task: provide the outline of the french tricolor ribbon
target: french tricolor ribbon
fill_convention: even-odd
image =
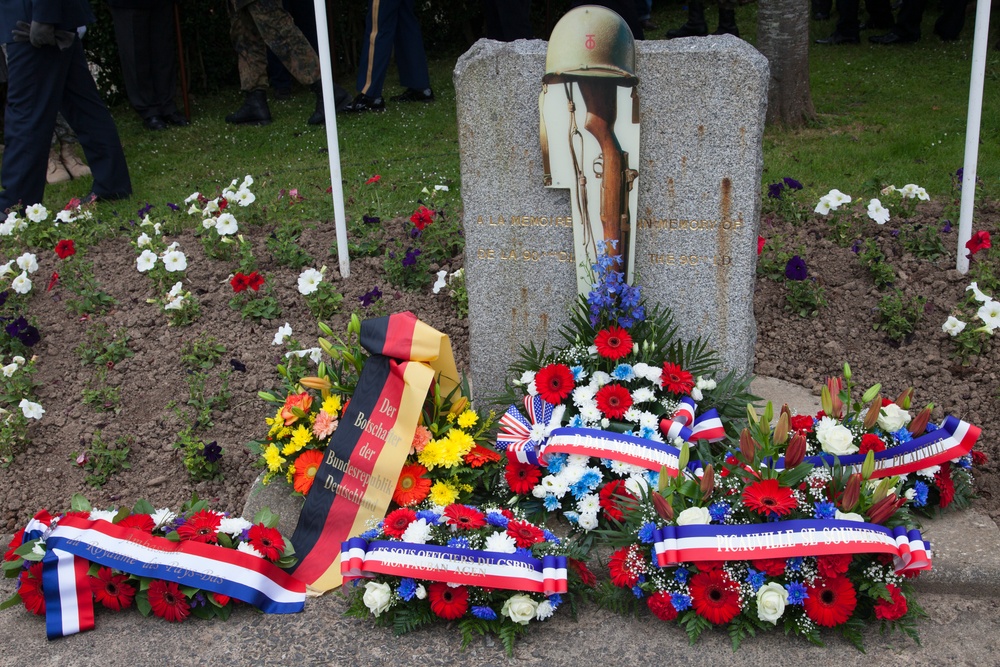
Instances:
[[[537,396],[527,396],[523,401],[528,418],[524,417],[515,405],[511,405],[500,419],[500,428],[496,438],[497,450],[508,451],[508,458],[513,458],[522,463],[540,465],[540,456],[539,451],[545,439],[544,433],[553,415],[554,407]]]
[[[178,543],[134,529],[122,527],[103,520],[94,521],[77,517],[63,517],[46,539],[47,554],[43,559],[43,585],[46,601],[46,625],[49,639],[93,628],[84,600],[91,594],[87,576],[88,562],[112,568],[130,575],[155,578],[222,594],[248,603],[267,613],[296,613],[304,608],[305,586],[275,565],[261,558],[232,549],[188,541]]]
[[[681,398],[680,404],[671,418],[660,420],[660,430],[668,442],[672,442],[678,438],[687,442],[694,442],[698,440],[704,440],[708,442],[716,442],[722,440],[725,436],[724,426],[715,408],[707,410],[696,418],[696,403],[689,395]]]
[[[632,435],[587,428],[562,427],[554,430],[544,444],[541,451],[542,459],[553,454],[568,454],[609,459],[642,467],[659,472],[664,466],[672,477],[677,475],[680,453],[678,449],[668,444]]]
[[[841,520],[821,520],[811,519],[737,526],[692,525],[660,527],[654,533],[653,556],[659,567],[671,567],[683,562],[742,560],[867,553],[882,553],[891,555],[896,573],[931,569],[931,548],[917,529],[900,526],[892,528],[870,523]]]
[[[910,473],[959,458],[969,453],[980,436],[981,429],[969,423],[952,416],[947,416],[938,429],[924,434],[910,441],[874,454],[875,466],[872,478],[879,478]],[[815,456],[805,457],[805,461],[817,467],[832,466],[837,462],[851,472],[860,472],[866,457],[860,454],[835,457],[829,453]],[[777,462],[775,469],[782,470],[784,466],[783,456]]]
[[[344,581],[372,577],[381,574],[456,584],[543,594],[547,596],[567,592],[567,557],[548,555],[538,558],[518,553],[500,553],[453,547],[392,541],[368,541],[356,536],[342,543],[341,570]]]

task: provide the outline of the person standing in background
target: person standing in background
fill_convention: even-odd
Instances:
[[[481,0],[481,4],[485,17],[486,38],[507,42],[519,39],[531,39],[533,34],[530,17],[531,0]]]

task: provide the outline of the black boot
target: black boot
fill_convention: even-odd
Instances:
[[[270,124],[272,120],[267,101],[265,90],[254,90],[247,93],[243,105],[236,111],[226,116],[225,122],[235,124],[256,125],[260,126]]]
[[[670,39],[682,37],[701,36],[706,36],[708,33],[707,26],[704,15],[704,5],[702,0],[688,0],[689,15],[687,21],[680,28],[667,30],[666,37]]]
[[[317,80],[310,87],[316,97],[316,103],[314,111],[307,122],[310,125],[325,125],[325,115],[322,82]]]
[[[735,10],[730,9],[726,10],[720,8],[719,13],[719,22],[717,30],[712,34],[716,35],[729,34],[739,38],[739,31],[736,23]]]

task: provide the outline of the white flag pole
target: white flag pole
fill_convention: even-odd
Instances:
[[[972,219],[975,201],[976,172],[977,168],[984,81],[990,12],[990,1],[979,1],[977,5],[975,24],[965,149],[956,267],[959,272],[964,274],[968,272],[969,262],[966,246],[972,235]]]
[[[343,278],[350,277],[350,266],[340,160],[339,146],[336,120],[333,71],[329,43],[326,4],[326,0],[314,0],[318,47],[323,95],[329,162],[336,229],[336,234],[340,272]]]

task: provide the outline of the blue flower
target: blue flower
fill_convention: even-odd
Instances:
[[[523,548],[517,547],[515,553],[515,555],[523,556],[529,558],[533,557],[533,553],[531,549],[527,548]]]
[[[639,585],[635,585],[632,589],[632,591],[634,595],[637,599],[642,599],[644,594],[640,586]]]
[[[799,190],[803,189],[803,185],[798,181],[790,177],[784,177],[783,182],[786,187],[791,190]]]
[[[550,542],[557,545],[561,543],[560,538],[550,531],[546,529],[543,529],[543,535],[546,541]]]
[[[766,574],[751,567],[745,581],[752,587],[755,592],[762,586],[763,586],[766,580]]]
[[[651,544],[654,540],[654,532],[656,528],[655,524],[651,522],[647,522],[638,530],[638,537],[640,541],[646,544]]]
[[[415,581],[410,578],[402,578],[398,586],[397,592],[404,601],[410,601],[415,596],[417,588]]]
[[[363,307],[368,307],[381,299],[383,295],[377,285],[372,290],[359,297],[358,297]]]
[[[496,620],[498,617],[495,611],[487,606],[471,606],[471,612],[473,616],[480,619],[489,621]]]
[[[569,512],[564,512],[563,516],[569,521],[574,524],[577,524],[579,521],[579,513],[571,511]]]
[[[836,508],[834,504],[829,502],[819,502],[814,504],[815,510],[815,518],[826,520],[834,519],[836,516]]]
[[[545,458],[549,474],[556,475],[563,469],[568,458],[568,454],[553,454]]]
[[[423,519],[430,525],[436,525],[440,523],[441,519],[440,515],[432,510],[421,510],[416,512],[417,519]]]
[[[929,422],[926,426],[925,431],[929,433],[929,432],[933,432],[939,429],[940,427],[936,424]]]
[[[793,557],[786,560],[786,566],[789,571],[798,571],[801,569],[803,562],[803,557]]]
[[[630,364],[623,363],[617,365],[613,370],[611,374],[615,379],[622,381],[629,381],[635,379],[635,374],[633,368]]]
[[[731,512],[731,506],[725,502],[717,502],[710,505],[708,509],[712,521],[719,523],[725,523]]]
[[[487,512],[486,518],[488,523],[493,526],[502,528],[506,528],[508,524],[508,519],[499,512],[497,511]]]
[[[775,199],[781,199],[782,193],[785,187],[785,183],[780,182],[768,184],[768,197]]]
[[[553,609],[559,608],[557,607],[562,604],[563,600],[560,594],[555,594],[548,596],[547,600],[551,605]]]
[[[959,458],[956,462],[956,466],[966,470],[971,470],[973,465],[971,457],[972,456],[966,455]]]
[[[554,511],[560,508],[561,502],[559,498],[552,494],[546,494],[546,495],[543,501],[544,506],[547,511]]]
[[[691,605],[691,599],[689,595],[678,593],[671,593],[671,602],[674,608],[678,612],[686,611]]]
[[[913,488],[915,493],[913,500],[914,507],[922,507],[926,506],[927,502],[929,488],[928,488],[927,484],[921,481],[916,481]]]
[[[592,470],[588,470],[577,481],[570,486],[570,490],[576,499],[580,499],[595,489],[601,483],[601,475],[596,471]]]
[[[379,534],[379,530],[375,529],[371,529],[364,532],[359,536],[365,540],[370,541],[376,538]]]
[[[572,428],[583,428],[585,424],[584,419],[579,415],[575,415],[571,417],[567,425]]]
[[[797,254],[790,259],[788,261],[785,268],[785,275],[788,280],[798,281],[805,280],[808,275],[808,271],[805,262]]]
[[[467,537],[462,536],[460,537],[454,537],[448,540],[447,546],[453,548],[460,548],[467,549],[471,548]]]
[[[805,586],[799,582],[794,581],[788,583],[785,587],[788,594],[788,598],[787,601],[789,605],[799,605],[803,604],[804,599],[808,597]]]
[[[895,438],[898,444],[903,444],[912,441],[912,434],[908,431],[906,427],[902,427],[896,431],[891,434],[893,438]]]
[[[648,482],[650,486],[654,488],[658,488],[659,484],[659,477],[660,473],[657,471],[646,471],[646,477]]]
[[[402,266],[407,267],[415,265],[417,261],[417,257],[421,254],[421,250],[418,248],[408,248],[402,262]]]
[[[677,583],[683,584],[687,582],[689,577],[689,572],[686,568],[680,567],[675,570],[674,578]]]
[[[643,426],[639,432],[639,436],[643,438],[651,440],[655,440],[658,430],[654,427],[647,426]]]
[[[581,380],[584,373],[584,369],[582,365],[578,365],[570,368],[573,375],[574,382],[578,382]]]

